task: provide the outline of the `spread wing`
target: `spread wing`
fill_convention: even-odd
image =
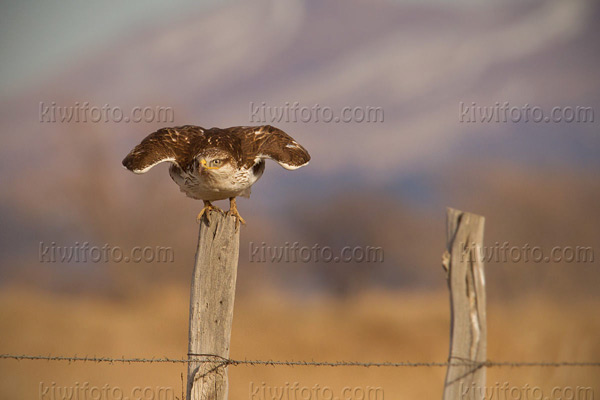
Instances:
[[[191,153],[193,146],[189,144],[194,142],[204,134],[204,129],[196,126],[187,125],[182,127],[163,128],[149,135],[126,156],[122,163],[129,170],[138,174],[145,173],[154,166],[160,163],[168,161],[182,167],[188,163],[194,157]]]
[[[230,128],[233,133],[240,137],[243,149],[243,153],[246,157],[244,164],[248,166],[254,165],[258,159],[272,159],[288,170],[293,170],[308,164],[310,160],[310,156],[306,149],[283,131],[270,125],[265,126],[245,127],[238,127]]]

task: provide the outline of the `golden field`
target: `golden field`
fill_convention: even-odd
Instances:
[[[231,349],[232,359],[355,361],[445,361],[448,354],[449,311],[447,293],[370,292],[345,299],[319,297],[297,299],[272,290],[254,294],[243,292],[236,300]],[[0,293],[1,353],[82,356],[184,358],[187,350],[188,288],[183,286],[155,287],[136,297],[113,298],[54,293],[21,287],[8,289]],[[498,361],[600,361],[600,320],[598,300],[579,300],[566,302],[541,295],[516,300],[497,302],[488,298],[488,359]],[[359,399],[370,388],[379,388],[385,399],[441,399],[445,367],[400,368],[382,367],[273,367],[240,365],[229,367],[231,399],[264,399],[257,387],[279,388],[298,383],[297,387],[330,387],[333,394],[343,400],[342,393]],[[51,398],[52,387],[74,387],[88,382],[90,387],[121,388],[127,397],[135,387],[147,388],[146,398],[159,398],[160,388],[170,388],[174,398],[181,398],[185,364],[112,364],[0,360],[0,399],[26,399]],[[512,387],[537,386],[548,396],[554,387],[567,388],[563,398],[570,396],[568,388],[587,387],[594,396],[600,396],[600,367],[551,367],[489,368],[487,381],[490,388],[507,383]]]

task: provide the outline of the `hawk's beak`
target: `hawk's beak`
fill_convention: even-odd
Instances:
[[[206,161],[205,159],[201,159],[200,163],[204,169],[219,169],[216,167],[210,167],[208,166]]]

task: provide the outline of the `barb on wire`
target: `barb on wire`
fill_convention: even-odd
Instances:
[[[236,360],[210,354],[189,354],[189,357],[216,357],[221,361],[209,360],[200,360],[196,358],[180,359],[164,357],[160,358],[118,358],[90,356],[65,356],[13,354],[0,354],[0,359],[25,360],[63,361],[74,362],[115,363],[191,363],[218,363],[223,365],[278,366],[347,367],[442,367],[467,365],[479,368],[484,367],[600,367],[600,362],[592,361],[587,362],[569,361],[552,362],[542,361],[529,362],[495,361],[478,362],[469,360],[444,362],[369,362],[347,361],[324,361],[246,360]]]

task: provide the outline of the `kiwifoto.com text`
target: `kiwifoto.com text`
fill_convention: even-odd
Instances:
[[[295,123],[299,122],[306,123],[384,123],[384,111],[382,107],[378,106],[344,106],[338,109],[316,103],[312,105],[303,105],[298,102],[286,102],[281,105],[270,105],[265,102],[255,103],[250,101],[249,119],[251,123]]]
[[[594,262],[594,249],[590,246],[555,246],[550,249],[545,249],[540,246],[533,246],[528,243],[520,245],[512,245],[507,241],[501,243],[497,242],[491,246],[476,246],[475,243],[461,243],[462,252],[461,257],[461,261],[468,261],[508,263],[510,262],[515,263],[519,262],[528,263],[590,263]]]
[[[157,106],[136,106],[126,109],[106,103],[102,105],[93,105],[86,101],[83,102],[76,102],[71,105],[60,105],[55,102],[46,103],[41,101],[39,104],[39,122],[44,123],[107,123],[111,122],[118,123],[149,123],[153,122],[168,123],[173,123],[175,118],[173,107]]]
[[[530,123],[594,123],[595,118],[594,109],[588,106],[556,106],[546,110],[542,107],[525,104],[517,106],[509,104],[511,102],[499,102],[489,105],[481,105],[475,102],[467,103],[459,102],[459,123],[520,123],[518,122]]]
[[[257,243],[249,242],[249,261],[260,263],[272,262],[301,263],[382,263],[384,260],[384,251],[382,247],[376,246],[345,246],[337,250],[329,246],[323,246],[319,244],[303,245],[298,242],[291,243],[287,242],[281,245],[269,245],[265,242]]]

